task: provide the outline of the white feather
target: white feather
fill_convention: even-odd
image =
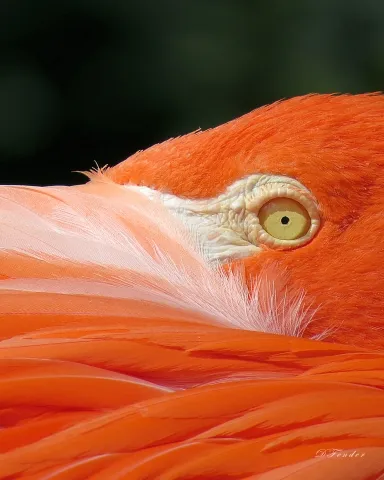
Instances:
[[[242,271],[227,275],[220,265],[208,262],[195,231],[189,230],[170,214],[156,198],[150,199],[138,192],[103,180],[96,180],[82,187],[0,187],[0,272],[0,276],[8,277],[0,281],[0,313],[14,313],[14,295],[28,292],[60,295],[61,302],[56,305],[47,306],[42,295],[40,303],[35,301],[32,306],[24,305],[24,310],[58,314],[62,313],[62,301],[70,304],[72,296],[108,299],[110,303],[117,299],[127,302],[126,316],[132,301],[137,302],[147,316],[154,316],[154,311],[160,312],[166,307],[178,314],[196,315],[199,321],[230,327],[296,336],[302,335],[313,315],[304,305],[303,293],[288,296],[286,288],[277,285],[279,278],[266,272],[257,279],[252,292],[248,291]],[[105,316],[108,312],[102,309],[95,312]],[[92,312],[92,301],[86,308]]]

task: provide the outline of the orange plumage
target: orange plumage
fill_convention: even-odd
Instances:
[[[107,173],[110,178],[119,183],[133,182],[193,198],[201,198],[215,196],[236,179],[257,172],[288,175],[299,179],[313,192],[321,206],[323,226],[319,234],[308,247],[288,252],[265,251],[259,258],[244,261],[251,277],[268,262],[276,262],[291,273],[290,283],[305,289],[317,306],[322,305],[309,333],[317,333],[328,326],[337,327],[332,340],[358,344],[367,342],[373,346],[383,347],[384,278],[382,271],[384,256],[382,207],[384,202],[384,98],[380,95],[336,96],[316,95],[296,98],[256,110],[240,118],[214,129],[178,138],[136,154]]]
[[[245,479],[379,479],[384,473],[384,447],[383,236],[384,98],[380,95],[336,96],[319,95],[293,99],[262,108],[218,128],[174,139],[137,154],[116,167],[91,175],[91,183],[75,187],[2,187],[0,198],[1,226],[0,267],[0,479]],[[161,203],[161,195],[148,199],[135,184],[190,201],[217,197],[234,182],[253,174],[286,176],[301,182],[315,199],[322,224],[308,243],[288,249],[260,244],[259,253],[221,265],[207,262],[199,240]]]

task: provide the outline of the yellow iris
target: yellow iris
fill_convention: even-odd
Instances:
[[[310,217],[306,209],[298,202],[292,199],[280,197],[272,200],[263,205],[260,210],[258,215],[260,224],[267,233],[276,239],[285,240],[294,240],[304,236],[309,230],[311,223]]]

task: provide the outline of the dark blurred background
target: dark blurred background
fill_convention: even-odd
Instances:
[[[138,150],[172,137],[200,128],[204,129],[222,123],[264,104],[286,97],[313,92],[362,92],[383,90],[384,72],[384,2],[377,0],[262,0],[245,1],[221,0],[0,0],[0,183],[67,184],[82,182],[83,178],[72,170],[89,170],[94,165],[115,164]]]

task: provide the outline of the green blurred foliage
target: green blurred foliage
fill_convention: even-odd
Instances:
[[[314,92],[362,92],[382,90],[384,70],[384,3],[376,0],[291,0],[253,1],[207,0],[55,0],[0,0],[0,160],[2,168],[0,183],[75,183],[82,180],[70,171],[90,168],[95,164],[114,164],[138,150],[160,141],[200,128],[207,128],[222,123],[264,104],[286,97]]]

